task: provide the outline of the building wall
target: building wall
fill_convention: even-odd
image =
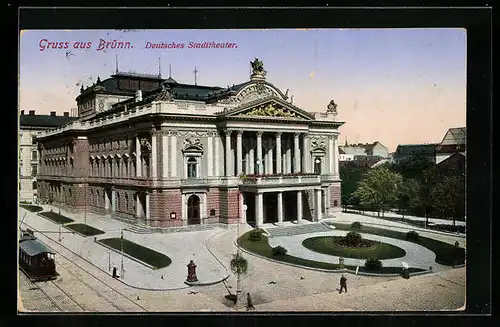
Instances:
[[[341,211],[341,186],[340,182],[336,183],[332,184],[334,185],[329,186],[330,196],[330,212],[337,212]]]
[[[39,169],[38,160],[38,154],[32,155],[37,152],[37,143],[33,144],[33,138],[37,136],[44,129],[26,129],[20,128],[19,151],[19,184],[18,189],[20,201],[34,201],[36,198],[37,190],[32,187],[36,185],[36,176],[34,169],[37,173]]]
[[[372,155],[375,156],[379,156],[383,158],[387,158],[388,156],[388,150],[386,147],[379,143],[376,143],[374,146],[372,151],[373,151]]]

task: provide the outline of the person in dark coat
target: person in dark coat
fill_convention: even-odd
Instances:
[[[254,308],[250,294],[251,293],[247,293],[247,311],[249,310],[253,310],[256,308]]]
[[[113,278],[117,278],[117,270],[116,266],[114,266],[112,272],[112,276]]]
[[[347,291],[347,280],[345,276],[343,274],[340,279],[340,287],[339,294],[342,293],[343,288],[344,289],[346,293]]]

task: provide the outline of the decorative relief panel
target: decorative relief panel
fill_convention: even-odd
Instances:
[[[240,116],[264,116],[279,117],[298,118],[295,112],[293,112],[285,108],[271,104],[267,104],[267,105],[255,108],[250,111],[240,114]]]

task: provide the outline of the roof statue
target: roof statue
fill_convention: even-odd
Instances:
[[[250,62],[252,67],[252,75],[258,75],[265,76],[266,74],[266,72],[263,67],[263,62],[261,61],[257,58],[254,58],[256,59],[252,62]]]
[[[327,106],[327,112],[337,114],[337,104],[333,101],[335,100],[331,100],[329,104]]]

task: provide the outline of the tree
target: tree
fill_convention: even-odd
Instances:
[[[384,216],[384,212],[393,207],[399,196],[403,179],[401,175],[391,171],[386,167],[378,167],[371,170],[367,173],[359,184],[359,186],[353,195],[359,198],[362,205],[369,205],[378,212],[379,217],[382,210],[382,216]]]
[[[404,180],[401,187],[401,191],[397,202],[398,208],[401,212],[404,219],[404,214],[405,210],[412,209],[420,206],[420,195],[419,197],[420,190],[420,186],[417,180],[412,178],[413,179],[408,179]]]
[[[238,300],[238,296],[241,290],[241,280],[240,276],[247,273],[248,269],[248,262],[240,253],[238,249],[237,255],[236,253],[230,263],[231,271],[235,274],[237,275],[237,288],[236,301]]]
[[[456,218],[463,218],[465,211],[465,180],[459,176],[444,176],[441,180],[432,187],[430,191],[430,197],[432,205],[437,215],[442,218],[447,218],[451,217],[453,220],[453,225],[456,226]]]

